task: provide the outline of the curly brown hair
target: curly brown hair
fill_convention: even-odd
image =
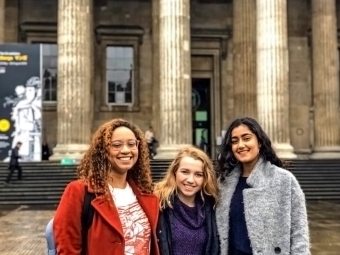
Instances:
[[[116,128],[124,126],[131,130],[139,141],[138,152],[139,150],[137,162],[127,173],[127,178],[131,178],[136,184],[142,192],[148,193],[152,193],[152,182],[149,158],[149,152],[147,143],[145,139],[144,134],[138,126],[123,119],[114,119],[101,125],[94,134],[89,148],[86,152],[77,169],[78,179],[82,180],[86,185],[90,184],[96,193],[104,193],[104,197],[109,197],[110,195],[109,189],[107,184],[108,176],[110,170],[109,165],[108,152],[113,132]]]

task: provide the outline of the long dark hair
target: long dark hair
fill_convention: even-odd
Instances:
[[[255,134],[260,145],[260,152],[259,150],[260,157],[262,157],[264,161],[268,161],[275,165],[279,167],[284,168],[286,164],[281,160],[278,157],[272,147],[271,141],[257,121],[255,119],[248,117],[240,118],[233,121],[228,128],[224,138],[223,139],[221,148],[217,158],[218,170],[218,175],[221,179],[222,182],[228,174],[235,168],[237,162],[232,152],[231,139],[232,130],[241,125],[247,126],[251,132]]]

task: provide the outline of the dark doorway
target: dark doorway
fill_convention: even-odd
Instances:
[[[211,157],[211,139],[210,116],[210,78],[192,78],[192,108],[193,144],[197,146],[206,152]]]

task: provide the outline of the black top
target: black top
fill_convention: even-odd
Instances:
[[[247,177],[240,177],[239,181],[237,185],[231,201],[230,210],[230,214],[229,221],[230,219],[229,244],[230,250],[234,250],[234,252],[229,252],[229,254],[252,255],[252,251],[246,223],[245,215],[244,211],[243,192],[244,189],[249,188],[249,185],[246,183]]]
[[[19,149],[18,147],[14,147],[11,152],[10,163],[11,166],[18,166],[19,164],[19,163],[18,159],[22,157],[19,156]]]

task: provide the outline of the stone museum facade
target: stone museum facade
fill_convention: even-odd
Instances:
[[[92,133],[104,122],[113,118],[124,118],[139,125],[145,131],[151,124],[160,143],[159,158],[170,158],[181,148],[190,144],[206,144],[205,148],[214,157],[222,134],[230,121],[237,117],[248,116],[257,118],[272,140],[279,155],[284,158],[306,157],[315,158],[340,157],[339,49],[340,5],[333,0],[112,0],[0,0],[0,43],[43,43],[43,84],[44,88],[43,115],[44,137],[50,145],[54,145],[54,159],[59,159],[67,155],[78,158],[86,148]]]

